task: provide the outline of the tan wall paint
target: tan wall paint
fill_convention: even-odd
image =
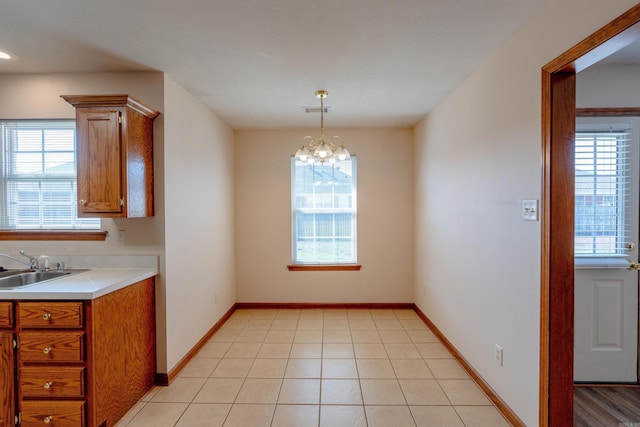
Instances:
[[[235,276],[233,219],[233,131],[197,99],[168,76],[165,79],[165,157],[164,167],[166,196],[166,282],[167,342],[168,366],[173,367],[207,332],[235,302]]]
[[[319,130],[239,131],[235,132],[236,158],[236,233],[237,295],[240,302],[412,302],[413,262],[413,230],[412,131],[408,129],[388,129],[344,130],[340,129],[330,134],[340,134],[348,148],[358,156],[358,261],[363,265],[360,272],[289,272],[285,266],[291,262],[290,158],[298,147],[303,136],[317,134]]]
[[[540,223],[521,221],[521,203],[523,199],[541,199],[541,67],[554,58],[634,5],[635,1],[602,2],[597,0],[550,0],[513,36],[426,118],[415,128],[416,236],[416,265],[415,302],[434,322],[486,380],[527,425],[534,426],[538,421],[540,274]],[[495,343],[504,347],[504,367],[499,367],[493,360]],[[580,20],[572,19],[579,10]]]
[[[578,108],[583,107],[601,108],[610,107],[640,107],[640,65],[597,65],[589,68],[577,74],[576,81],[576,103]]]

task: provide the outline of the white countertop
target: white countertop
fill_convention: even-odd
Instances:
[[[148,278],[156,276],[158,272],[157,268],[108,268],[98,268],[42,282],[13,289],[0,289],[0,300],[12,300],[16,299],[29,300],[92,300]]]

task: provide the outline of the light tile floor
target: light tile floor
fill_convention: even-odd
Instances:
[[[168,426],[283,427],[361,427],[439,426],[496,427],[509,425],[481,390],[413,310],[319,309],[254,309],[239,309],[222,327],[168,387],[155,387],[118,423],[118,427]]]

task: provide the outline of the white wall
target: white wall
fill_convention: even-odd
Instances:
[[[164,82],[165,105],[165,151],[164,159],[166,242],[166,269],[167,361],[169,369],[175,366],[236,301],[235,288],[233,193],[233,131],[198,100],[167,75]]]
[[[598,0],[548,0],[534,16],[426,118],[415,128],[416,232],[416,261],[415,302],[444,333],[463,355],[528,426],[538,425],[540,274],[540,223],[520,220],[522,199],[541,199],[541,67],[634,5],[635,1],[602,2]],[[493,360],[495,343],[504,347],[504,367],[497,366]]]
[[[343,302],[413,302],[413,216],[412,131],[408,129],[331,130],[332,134],[340,135],[351,152],[357,155],[358,215],[358,261],[362,266],[361,271],[323,272],[291,272],[285,267],[291,263],[290,158],[305,135],[319,136],[316,130],[240,131],[235,132],[236,156],[235,162],[236,192],[236,233],[237,293],[239,302],[315,302],[320,303]]]
[[[610,107],[640,107],[640,65],[601,65],[597,64],[577,74],[576,85],[576,101],[577,107],[605,108]]]

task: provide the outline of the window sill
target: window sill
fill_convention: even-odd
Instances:
[[[107,231],[69,231],[61,230],[57,231],[51,230],[26,230],[22,231],[0,230],[0,240],[6,241],[13,240],[27,240],[40,241],[44,240],[59,241],[104,241],[107,235]]]
[[[357,264],[348,264],[342,265],[338,264],[336,265],[287,265],[288,271],[358,271],[361,269],[361,265]]]

